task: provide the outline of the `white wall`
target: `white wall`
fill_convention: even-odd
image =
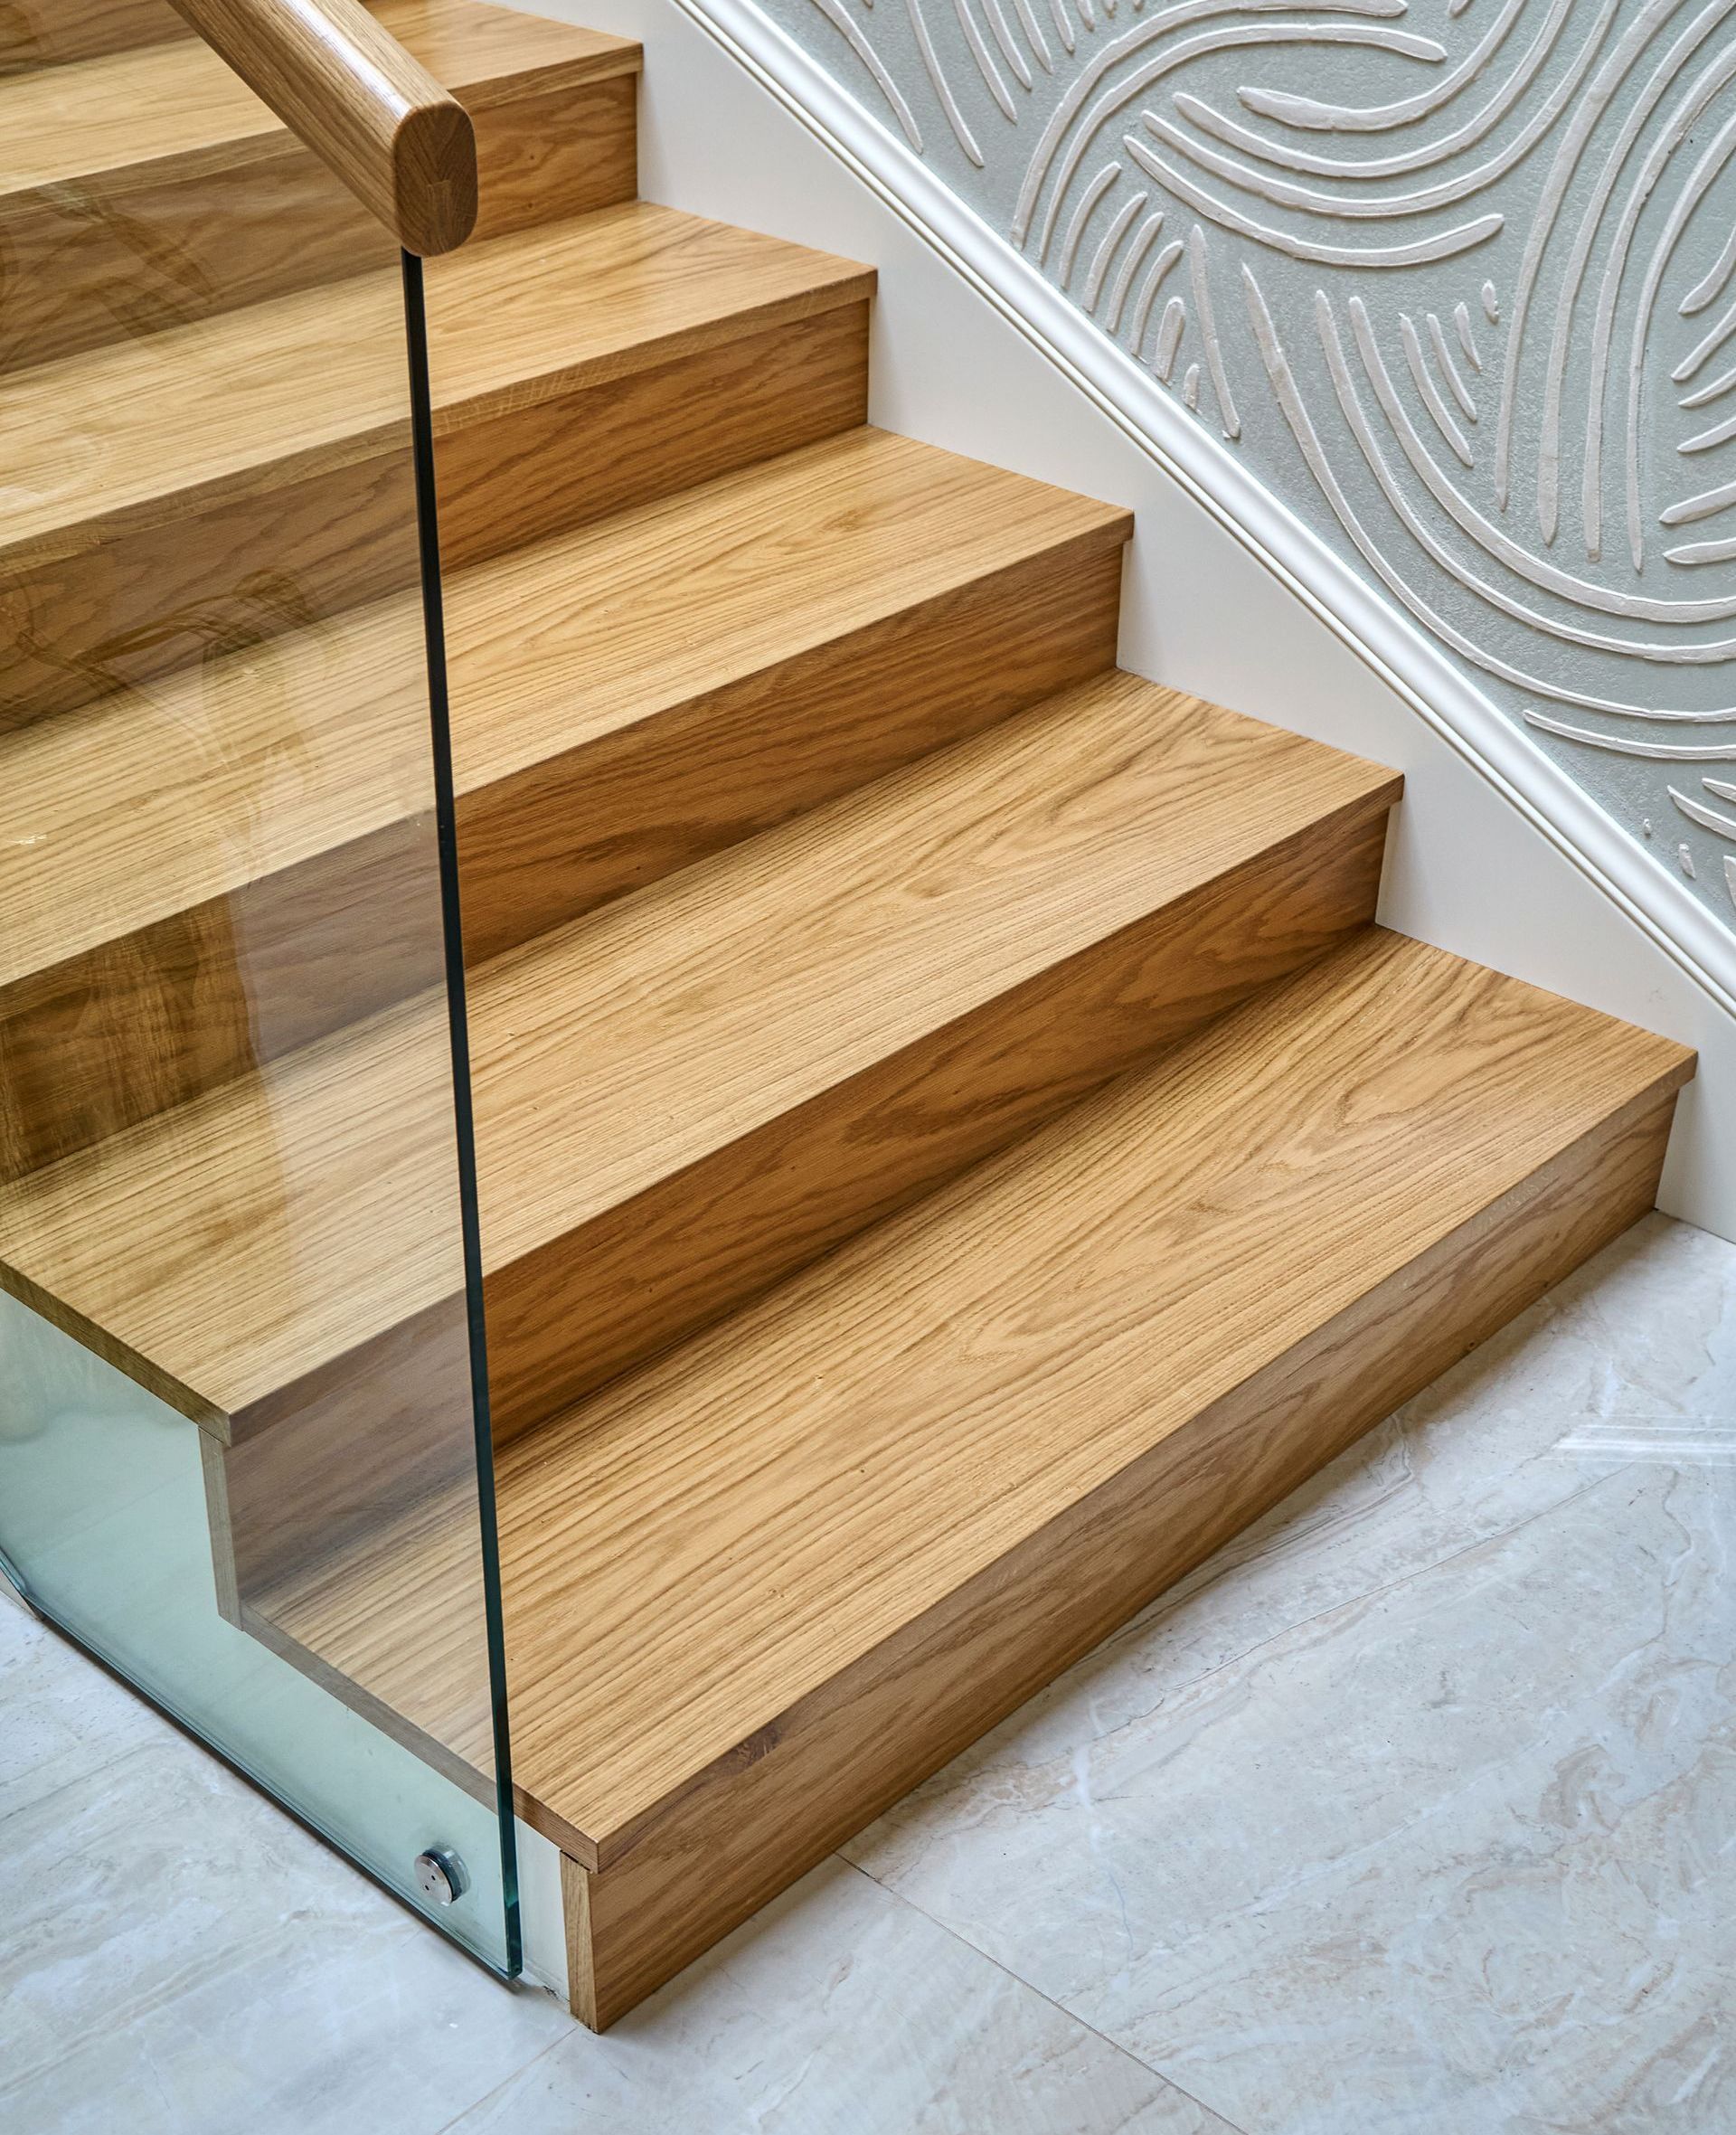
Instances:
[[[1082,345],[1026,267],[923,174],[867,136],[815,68],[744,0],[538,0],[539,11],[642,39],[646,57],[642,108],[642,192],[648,198],[873,262],[881,276],[873,342],[873,419],[885,427],[1135,509],[1120,657],[1127,667],[1403,770],[1408,794],[1396,819],[1381,914],[1386,924],[1694,1044],[1703,1070],[1682,1101],[1662,1196],[1668,1211],[1736,1239],[1736,1001],[1722,988],[1717,922],[1623,869],[1628,845],[1545,760],[1515,759],[1453,673],[1404,638],[1381,606],[1238,468],[1188,456],[1161,410],[1142,414],[1135,390]]]

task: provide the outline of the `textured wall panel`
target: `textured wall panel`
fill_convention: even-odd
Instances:
[[[1457,657],[1545,750],[1734,926],[1736,921],[1736,0],[760,0],[765,10],[1266,482]]]

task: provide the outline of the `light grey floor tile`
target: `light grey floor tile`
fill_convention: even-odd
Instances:
[[[1344,1462],[1215,1566],[847,1849],[872,1873],[1255,2135],[1495,2135],[1509,2130],[1722,2131],[1736,2126],[1736,2090],[1719,2042],[1736,2008],[1736,1473],[1718,1450],[1735,1417],[1736,1249],[1656,1219]],[[1621,1455],[1593,1427],[1612,1422],[1630,1434]]]
[[[855,1870],[835,1859],[822,1867],[602,2039],[578,2032],[458,2121],[450,2135],[719,2135],[752,2129],[759,2135],[1233,2135],[1224,2122]]]
[[[359,2129],[429,2135],[569,2029],[571,2021],[547,1997],[502,1989],[265,1800],[49,1633],[11,1608],[0,1610],[0,1648],[11,1685],[28,1671],[30,1701],[21,1734],[37,1745],[20,1759],[34,1783],[0,1788],[0,2131],[19,2135],[355,2135]],[[113,1723],[116,1755],[87,1758],[96,1716]]]
[[[1129,1717],[1192,1677],[1233,1663],[1286,1629],[1504,1532],[1577,1492],[1588,1480],[1645,1455],[1736,1460],[1736,1247],[1656,1215],[1636,1228],[1148,1609],[1014,1724],[1022,1734],[1053,1709],[1065,1739],[1076,1739],[1075,1703],[1087,1690],[1095,1728],[1117,1724],[1115,1700],[1125,1685]],[[993,1742],[975,1753],[992,1762]]]
[[[94,1667],[76,1665],[69,1648],[8,1598],[0,1602],[0,1819],[73,1778],[89,1773],[153,1737],[159,1724],[149,1708],[123,1686]]]

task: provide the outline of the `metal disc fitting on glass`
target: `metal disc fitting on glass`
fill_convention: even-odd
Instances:
[[[419,1855],[413,1865],[418,1887],[424,1898],[436,1904],[448,1905],[463,1895],[467,1886],[467,1880],[461,1859],[448,1848],[432,1847]]]

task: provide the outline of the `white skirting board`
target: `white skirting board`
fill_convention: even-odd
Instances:
[[[1736,1240],[1736,939],[1545,758],[1407,618],[1365,584],[1195,424],[747,0],[515,0],[515,5],[641,40],[646,52],[641,109],[641,190],[646,198],[874,263],[882,272],[873,342],[873,420],[886,427],[1135,510],[1119,659],[1127,668],[1402,770],[1408,785],[1391,845],[1380,917],[1393,928],[1679,1039],[1699,1049],[1702,1072],[1682,1098],[1660,1200],[1669,1213]]]

